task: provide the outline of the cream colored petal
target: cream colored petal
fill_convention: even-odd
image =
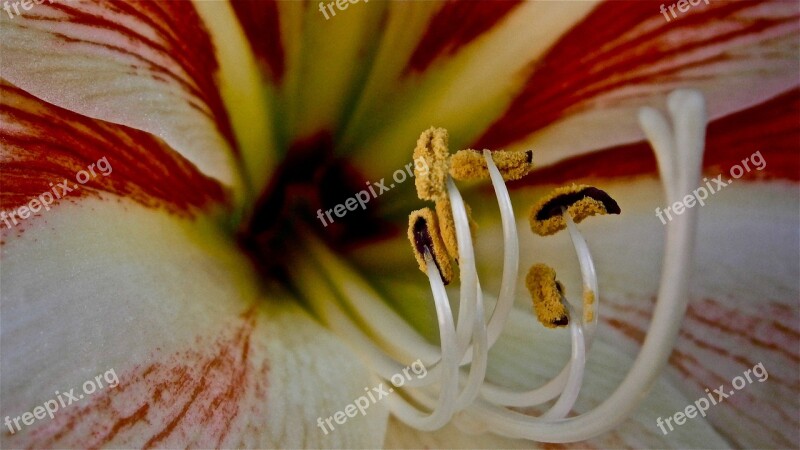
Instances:
[[[374,380],[356,355],[297,306],[291,296],[277,289],[262,290],[249,260],[236,251],[236,245],[202,217],[191,221],[144,208],[133,202],[103,196],[64,205],[26,228],[23,234],[3,244],[0,298],[2,343],[1,417],[11,417],[13,433],[5,426],[0,438],[4,447],[257,447],[263,448],[334,447],[376,447],[382,442],[387,413],[382,404],[372,405],[365,416],[358,415],[325,434],[317,425],[317,417],[328,418],[354,401]],[[13,420],[60,396],[74,388],[75,402],[60,407],[53,416],[14,426]],[[94,392],[90,384],[102,381],[105,387]]]

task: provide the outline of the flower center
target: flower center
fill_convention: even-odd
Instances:
[[[433,378],[439,378],[439,388],[411,395],[421,408],[408,404],[394,404],[393,413],[402,421],[421,430],[435,429],[451,419],[465,430],[483,423],[487,430],[510,437],[550,442],[572,442],[589,438],[616,426],[631,413],[658,376],[670,353],[686,304],[690,252],[693,239],[694,217],[685,218],[681,226],[668,226],[662,281],[651,327],[639,356],[620,386],[600,405],[586,413],[567,418],[577,398],[583,378],[586,358],[596,331],[599,299],[596,273],[587,245],[575,225],[587,217],[599,214],[619,214],[620,208],[608,194],[596,188],[574,185],[558,189],[533,207],[530,216],[531,230],[543,237],[567,228],[579,261],[583,282],[582,306],[577,300],[569,301],[553,270],[542,264],[533,265],[525,283],[533,296],[535,313],[547,328],[569,325],[572,349],[570,361],[559,374],[539,388],[522,392],[494,385],[485,379],[487,353],[492,347],[511,309],[519,254],[513,212],[503,181],[528,173],[530,160],[519,154],[502,156],[483,150],[484,164],[471,150],[464,154],[465,170],[455,170],[455,158],[446,158],[446,132],[430,130],[422,134],[416,152],[430,157],[429,167],[441,167],[442,173],[418,174],[417,183],[419,198],[439,203],[448,197],[456,236],[461,293],[459,318],[455,321],[450,312],[448,293],[444,288],[441,258],[447,258],[435,250],[435,239],[416,240],[421,223],[428,235],[436,234],[435,223],[447,220],[437,207],[437,217],[427,208],[425,222],[418,221],[419,211],[411,214],[409,237],[421,269],[429,278],[440,326],[441,353],[427,362]],[[640,111],[640,123],[656,153],[669,200],[690,189],[700,175],[706,118],[703,96],[694,91],[676,91],[667,98],[674,131],[664,116],[649,107]],[[453,181],[456,173],[485,178],[484,167],[488,172],[500,204],[504,236],[504,265],[501,292],[486,324],[483,313],[483,293],[476,273],[469,219],[466,207]],[[508,408],[542,406],[554,399],[554,403],[538,418]],[[440,225],[438,232],[446,235],[445,227]]]
[[[696,216],[691,210],[668,224],[661,282],[651,326],[633,366],[615,391],[594,409],[571,416],[584,376],[586,356],[596,335],[601,302],[595,268],[586,242],[575,225],[591,215],[620,213],[618,205],[605,192],[589,186],[572,185],[557,190],[534,206],[530,214],[531,230],[545,236],[566,229],[574,247],[583,280],[583,295],[572,295],[559,283],[553,270],[536,264],[526,279],[537,317],[549,328],[568,326],[572,357],[558,374],[535,389],[519,390],[495,384],[487,379],[488,356],[513,311],[520,253],[515,217],[505,182],[530,173],[533,153],[465,150],[449,155],[446,131],[432,128],[419,137],[413,159],[424,159],[426,171],[414,170],[418,196],[436,205],[411,213],[408,232],[412,250],[430,285],[439,329],[439,345],[429,343],[390,309],[371,285],[331,252],[336,234],[314,223],[314,208],[327,207],[325,196],[332,192],[347,195],[365,182],[342,160],[333,157],[330,137],[320,136],[295,146],[259,203],[243,237],[269,267],[271,254],[292,254],[294,265],[284,273],[318,318],[353,345],[380,377],[389,380],[411,359],[425,363],[427,377],[407,382],[401,394],[389,399],[391,412],[397,419],[419,430],[437,430],[452,421],[457,427],[546,442],[573,442],[590,438],[617,426],[632,413],[666,364],[686,307],[691,254]],[[693,187],[700,175],[706,120],[703,96],[693,91],[676,91],[667,98],[671,122],[655,109],[643,108],[638,119],[654,150],[669,203]],[[455,181],[489,178],[498,200],[503,234],[502,278],[496,300],[484,311],[484,292],[478,277],[473,246],[474,231],[469,212]],[[382,228],[369,211],[350,220],[372,225],[363,231],[349,230],[364,239],[379,235]],[[319,232],[323,240],[303,231],[294,248],[281,251],[300,223]],[[457,281],[459,294],[457,318],[453,316],[446,281]],[[545,412],[536,417],[513,408],[541,407]],[[298,257],[298,253],[307,254],[309,261]]]
[[[284,159],[277,168],[270,182],[258,199],[253,210],[238,235],[239,243],[252,258],[262,273],[272,278],[284,279],[287,260],[281,255],[287,255],[286,243],[295,241],[298,229],[311,230],[333,249],[344,249],[387,236],[397,229],[378,215],[380,198],[373,199],[367,209],[358,208],[323,224],[317,217],[318,212],[331,210],[355,193],[363,189],[366,179],[346,158],[335,155],[332,136],[327,133],[319,133],[309,138],[298,141],[291,145]]]

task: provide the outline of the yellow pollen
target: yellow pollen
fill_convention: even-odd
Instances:
[[[433,211],[429,208],[425,208],[411,212],[409,218],[409,223],[408,236],[417,261],[422,272],[427,275],[427,267],[424,254],[426,249],[430,254],[443,280],[444,284],[449,284],[452,279],[454,274],[451,261],[440,234],[438,221]]]
[[[454,219],[452,213],[451,204],[448,197],[443,197],[436,202],[436,213],[439,223],[439,229],[445,246],[450,256],[457,262],[459,254]],[[473,220],[470,206],[465,204],[466,213],[469,221],[470,233],[474,239],[477,229],[477,223]]]
[[[584,322],[591,322],[594,317],[594,305],[595,296],[593,291],[587,288],[584,289],[583,298]]]
[[[489,179],[489,174],[486,162],[482,152],[470,149],[457,151],[451,158],[450,174],[454,179],[463,181],[468,180]],[[504,180],[509,181],[519,179],[529,174],[533,169],[532,157],[533,153],[531,149],[526,151],[498,151],[492,152],[492,158]]]
[[[620,209],[616,202],[606,192],[588,185],[574,185],[561,187],[556,189],[532,207],[529,219],[532,231],[542,236],[548,236],[566,228],[566,223],[563,217],[562,208],[566,208],[575,223],[579,223],[586,218],[593,215],[620,214]]]
[[[556,274],[553,269],[544,264],[535,264],[529,271],[526,277],[526,285],[532,297],[534,309],[538,319],[545,327],[552,328],[567,326],[569,322],[567,309],[562,302],[562,296],[564,292],[563,285],[556,280]]]
[[[448,132],[443,128],[431,127],[420,135],[413,154],[414,161],[424,161],[424,171],[415,164],[415,183],[419,199],[435,201],[440,198],[446,197],[446,181],[450,166],[450,157],[448,147]]]

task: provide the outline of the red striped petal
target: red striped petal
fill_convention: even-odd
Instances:
[[[714,175],[727,172],[731,167],[756,151],[760,151],[767,163],[765,170],[746,172],[742,179],[785,179],[795,181],[800,180],[800,155],[797,150],[800,139],[800,90],[796,89],[754,107],[715,121],[709,124],[704,165],[706,174]],[[604,150],[568,159],[542,169],[527,179],[512,184],[518,188],[528,183],[539,184],[558,184],[582,178],[605,178],[631,176],[643,174],[655,174],[657,170],[654,154],[648,143],[637,143]]]
[[[754,429],[770,436],[761,442],[790,447],[796,442],[796,430],[791,426],[796,420],[797,404],[777,400],[781,398],[791,398],[800,388],[795,372],[800,365],[800,356],[796,344],[800,338],[800,326],[793,318],[795,313],[786,306],[792,302],[768,302],[760,306],[758,313],[749,313],[714,299],[702,299],[691,302],[675,349],[670,359],[670,366],[680,377],[683,390],[699,397],[705,396],[706,388],[711,391],[723,385],[725,394],[730,394],[732,379],[761,362],[768,374],[765,385],[772,394],[767,397],[745,387],[724,401],[707,416],[724,429],[731,429],[723,423],[730,421],[745,421]],[[605,318],[606,322],[624,336],[640,345],[644,337],[644,330],[640,324],[646,324],[650,317],[648,309],[626,303],[621,305],[611,301],[606,303],[612,310],[614,316]],[[755,386],[759,385],[755,376],[751,374]],[[739,442],[746,447],[749,443]],[[715,401],[719,397],[713,393]]]
[[[255,1],[245,0],[233,0],[231,5],[247,37],[254,52],[273,81],[277,83],[282,81],[286,68],[285,53],[280,30],[280,19],[276,0]]]
[[[541,61],[536,61],[524,87],[501,117],[486,130],[472,147],[501,149],[567,117],[595,109],[607,109],[632,103],[683,86],[706,85],[717,78],[716,88],[721,88],[724,77],[751,76],[758,87],[718,93],[709,99],[711,116],[715,117],[751,105],[779,92],[785,84],[797,85],[796,63],[790,80],[787,73],[770,81],[765,75],[786,70],[788,57],[777,50],[780,40],[796,33],[798,28],[797,2],[712,2],[707,6],[703,1],[686,13],[668,23],[659,12],[659,2],[629,1],[611,1],[602,4],[558,42]],[[633,137],[617,128],[618,138],[596,144],[606,145],[631,141]],[[587,48],[587,39],[591,40],[591,52]],[[793,60],[797,52],[791,52]]]
[[[197,168],[163,142],[148,133],[86,117],[44,102],[16,87],[0,83],[0,95],[3,99],[0,109],[0,141],[3,145],[0,162],[0,169],[3,174],[3,188],[0,194],[0,208],[6,211],[23,206],[44,193],[62,194],[61,184],[66,181],[72,192],[66,192],[61,199],[53,198],[53,207],[61,201],[75,202],[86,196],[96,196],[104,192],[131,199],[143,205],[154,208],[163,208],[173,214],[189,216],[212,205],[226,202],[226,193],[218,182],[200,173]],[[96,165],[104,157],[110,167]],[[20,233],[24,228],[23,222],[13,228]],[[45,214],[43,209],[39,217]]]
[[[125,2],[103,2],[98,5],[104,9],[103,14],[66,2],[51,2],[54,8],[68,14],[70,23],[94,28],[113,30],[124,40],[111,42],[87,36],[70,36],[70,43],[96,45],[124,58],[133,56],[137,62],[134,66],[150,71],[153,75],[175,83],[210,109],[209,116],[214,118],[224,135],[234,142],[223,104],[213,76],[218,68],[210,38],[191,2],[174,2],[131,1]],[[48,21],[53,20],[43,16],[28,16],[35,20]]]
[[[44,426],[35,429],[26,444],[31,448],[100,448],[115,442],[139,442],[144,435],[149,437],[143,446],[147,448],[169,446],[221,447],[242,415],[262,415],[267,407],[267,398],[269,365],[265,358],[256,366],[250,359],[250,341],[254,326],[254,316],[252,308],[221,335],[207,342],[199,338],[197,348],[171,355],[163,355],[157,360],[117,375],[119,383],[116,387],[109,387],[89,397],[90,402],[85,405],[66,408]],[[234,439],[241,440],[249,433],[237,428],[238,436]],[[207,431],[201,435],[196,432],[201,429]],[[6,430],[6,438],[13,436]],[[249,395],[246,402],[241,398]]]
[[[467,2],[455,0],[448,0],[436,13],[430,20],[422,37],[411,56],[405,73],[425,71],[437,58],[454,54],[462,48],[492,28],[522,3],[518,0],[496,1],[477,1]]]
[[[789,448],[797,443],[796,423],[800,407],[798,373],[800,369],[800,324],[797,320],[798,226],[798,190],[787,182],[779,181],[735,184],[715,193],[701,209],[692,267],[693,279],[688,308],[680,329],[665,378],[675,385],[691,403],[696,399],[706,397],[721,386],[729,398],[711,407],[703,420],[712,424],[736,448]],[[622,206],[626,221],[602,231],[586,226],[588,238],[601,267],[606,267],[606,277],[600,272],[603,293],[600,337],[630,354],[638,350],[650,325],[661,257],[664,249],[661,239],[663,225],[652,212],[663,200],[657,182],[649,177],[625,184],[616,197]],[[664,407],[656,413],[666,418],[679,410]],[[768,374],[767,378],[752,369],[760,364]],[[637,242],[636,246],[626,250],[624,242]],[[733,380],[741,376],[745,383],[737,386]]]
[[[88,197],[77,206],[67,205],[48,217],[49,227],[32,227],[22,236],[9,241],[2,247],[1,386],[0,418],[16,419],[73,388],[76,400],[59,408],[54,417],[19,423],[14,433],[4,423],[0,431],[0,448],[178,448],[259,448],[342,447],[375,448],[380,444],[387,413],[384,405],[373,405],[368,416],[326,435],[313,430],[306,434],[292,432],[309,425],[308,418],[332,412],[353,399],[370,381],[369,371],[337,337],[330,334],[291,298],[272,291],[266,298],[247,256],[237,251],[227,233],[201,219],[193,223],[144,208],[128,200],[104,203]],[[86,382],[113,368],[120,385],[96,391]]]
[[[25,91],[54,105],[95,118],[147,131],[161,138],[206,173],[232,185],[237,176],[231,162],[238,150],[216,79],[219,67],[210,37],[192,2],[113,1],[69,2],[56,1],[36,4],[22,15],[6,21],[0,31],[3,41],[3,78]]]

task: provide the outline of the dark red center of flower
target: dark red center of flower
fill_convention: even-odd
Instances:
[[[260,269],[268,275],[281,277],[284,269],[286,246],[296,241],[297,233],[313,232],[335,249],[343,251],[390,235],[397,232],[396,227],[379,217],[380,198],[371,199],[367,208],[350,210],[340,217],[333,213],[334,209],[363,189],[368,179],[343,157],[335,154],[333,141],[329,133],[321,133],[294,143],[276,170],[270,182],[258,199],[251,216],[239,233],[239,242],[255,260]]]

